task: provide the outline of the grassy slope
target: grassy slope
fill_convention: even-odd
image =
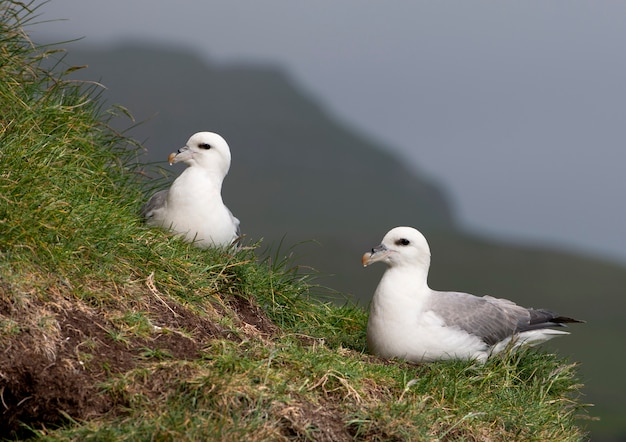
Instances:
[[[30,17],[17,3],[2,1],[1,5],[0,130],[1,141],[0,162],[0,334],[3,350],[0,354],[0,387],[3,411],[0,434],[18,436],[36,435],[51,440],[223,439],[276,440],[416,440],[433,437],[443,440],[578,440],[583,437],[573,421],[579,407],[574,367],[552,355],[530,352],[492,360],[482,367],[465,361],[418,366],[378,360],[363,353],[365,314],[361,309],[317,303],[308,298],[314,288],[279,255],[258,261],[251,249],[232,254],[225,251],[202,251],[141,225],[136,215],[143,194],[127,148],[130,142],[107,128],[107,112],[99,107],[94,92],[37,68],[40,51],[31,47],[18,22]]]

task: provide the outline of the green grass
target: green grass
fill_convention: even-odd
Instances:
[[[60,53],[32,45],[22,27],[37,17],[34,5],[1,0],[0,130],[0,338],[4,347],[0,355],[0,396],[3,412],[0,433],[9,439],[76,440],[540,440],[575,441],[585,437],[576,420],[585,407],[579,400],[575,365],[549,354],[529,350],[491,360],[482,366],[471,362],[450,362],[417,366],[398,361],[383,361],[365,353],[366,314],[361,308],[318,301],[323,289],[279,251],[258,253],[258,243],[238,251],[197,249],[164,232],[142,225],[137,214],[144,197],[143,172],[134,160],[138,144],[108,127],[112,112],[99,104],[98,86],[65,80],[67,71],[42,67]]]

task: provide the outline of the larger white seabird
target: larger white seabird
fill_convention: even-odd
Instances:
[[[509,300],[494,298],[490,296],[478,297],[467,293],[434,291],[428,287],[427,280],[431,257],[429,246],[424,236],[418,230],[408,227],[397,227],[388,232],[380,245],[363,255],[362,262],[365,267],[380,260],[388,266],[373,296],[367,328],[367,342],[371,352],[383,358],[400,358],[415,362],[426,362],[450,359],[475,359],[484,362],[490,355],[500,352],[510,345],[514,348],[522,344],[535,345],[567,332],[552,327],[563,327],[565,323],[584,322],[578,320],[557,315],[548,311],[522,307]]]
[[[153,195],[141,210],[141,216],[148,225],[165,228],[180,235],[185,239],[200,247],[226,247],[232,245],[240,235],[240,222],[223,203],[221,193],[222,183],[230,168],[231,156],[229,146],[220,135],[210,132],[199,132],[190,137],[185,146],[170,154],[168,158],[170,164],[183,162],[188,166],[172,184],[169,189],[160,191]]]

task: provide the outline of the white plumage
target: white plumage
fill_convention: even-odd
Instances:
[[[522,344],[534,345],[568,332],[552,329],[568,323],[582,321],[556,315],[548,311],[524,308],[511,301],[487,296],[479,297],[464,293],[435,291],[429,288],[427,280],[430,263],[430,249],[424,236],[418,230],[408,227],[396,227],[386,234],[381,244],[364,255],[362,261],[364,266],[380,261],[388,265],[371,301],[367,332],[367,339],[370,352],[385,358],[401,358],[415,362],[425,362],[449,359],[474,359],[482,361],[510,345],[514,348]]]
[[[239,221],[224,204],[221,195],[222,183],[230,168],[231,156],[229,146],[220,135],[210,132],[199,132],[190,137],[185,146],[170,154],[168,159],[170,164],[183,162],[188,166],[172,184],[170,188],[154,194],[141,210],[141,214],[148,225],[168,229],[200,247],[228,247],[240,236]]]

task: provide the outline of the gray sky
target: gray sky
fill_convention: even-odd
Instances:
[[[373,2],[360,0],[302,2],[271,0],[259,2],[225,1],[85,0],[52,0],[40,9],[40,20],[67,19],[33,26],[32,37],[52,36],[57,39],[84,37],[87,43],[117,42],[131,39],[189,46],[214,61],[249,60],[285,66],[300,84],[319,99],[341,120],[397,150],[419,169],[447,187],[463,224],[469,229],[494,236],[513,238],[540,244],[560,245],[626,261],[626,62],[626,2],[594,2],[570,0],[509,2],[477,1],[398,1]]]

